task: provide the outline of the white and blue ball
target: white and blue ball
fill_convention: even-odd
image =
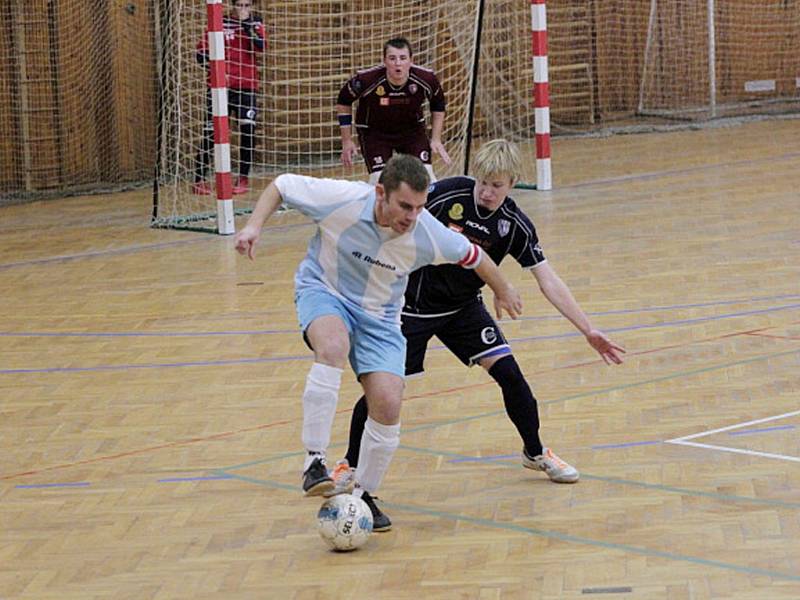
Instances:
[[[371,511],[365,502],[361,498],[348,494],[339,494],[328,499],[323,503],[318,512],[318,530],[323,540],[333,549],[339,551],[349,551],[357,549],[366,542],[373,528],[373,519]]]

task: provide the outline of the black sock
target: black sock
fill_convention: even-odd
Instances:
[[[345,456],[352,468],[356,468],[358,464],[360,449],[360,445],[368,414],[368,409],[366,397],[362,396],[357,402],[352,412],[349,436],[349,444],[347,452]]]
[[[240,177],[248,177],[252,162],[252,158],[255,139],[254,132],[255,128],[254,124],[248,123],[240,125],[239,171]]]
[[[543,447],[538,433],[539,427],[538,409],[536,400],[513,355],[508,355],[499,359],[488,371],[490,375],[498,384],[502,391],[506,412],[516,427],[524,443],[526,453],[532,457],[543,453]]]

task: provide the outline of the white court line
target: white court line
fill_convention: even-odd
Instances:
[[[798,415],[800,415],[800,410],[729,426],[708,431],[702,432],[664,441],[667,443],[711,449],[735,453],[772,458],[800,463],[800,458],[786,455],[767,453],[730,447],[692,442],[687,441],[687,440],[710,435],[734,429],[738,429],[749,426]]]
[[[777,454],[767,453],[743,449],[692,442],[670,440],[666,443],[673,443],[679,445],[692,446],[702,448],[712,449],[734,453],[751,455],[778,459],[800,463],[800,457]]]

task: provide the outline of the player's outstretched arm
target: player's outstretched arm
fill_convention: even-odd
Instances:
[[[489,256],[482,252],[482,256],[479,264],[475,269],[476,274],[491,288],[494,293],[494,304],[496,315],[498,319],[502,318],[502,312],[504,311],[513,319],[518,318],[522,312],[522,303],[520,295]]]
[[[273,180],[261,194],[253,211],[245,226],[235,235],[234,240],[236,249],[241,255],[246,255],[252,260],[255,255],[255,247],[260,237],[261,230],[264,224],[280,205],[283,200],[279,191]]]
[[[568,287],[549,264],[545,262],[536,266],[532,271],[543,294],[552,305],[576,327],[585,337],[587,341],[600,355],[606,364],[622,364],[625,349],[612,341],[601,331],[594,328],[588,317],[580,307]]]

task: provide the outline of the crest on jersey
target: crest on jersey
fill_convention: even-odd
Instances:
[[[456,203],[452,205],[448,212],[449,217],[454,220],[459,220],[463,218],[463,214],[464,208],[460,203]]]
[[[385,88],[381,85],[379,85],[376,89],[375,93],[379,96],[383,96],[387,93],[386,92]]]
[[[412,83],[413,84],[410,84],[408,89],[410,94],[414,94],[418,91],[418,87],[416,84]]]
[[[424,162],[428,162],[429,160],[429,155],[428,151],[424,150],[420,152],[419,158]]]
[[[498,232],[501,237],[505,237],[509,233],[511,222],[505,219],[499,219],[498,224]]]

